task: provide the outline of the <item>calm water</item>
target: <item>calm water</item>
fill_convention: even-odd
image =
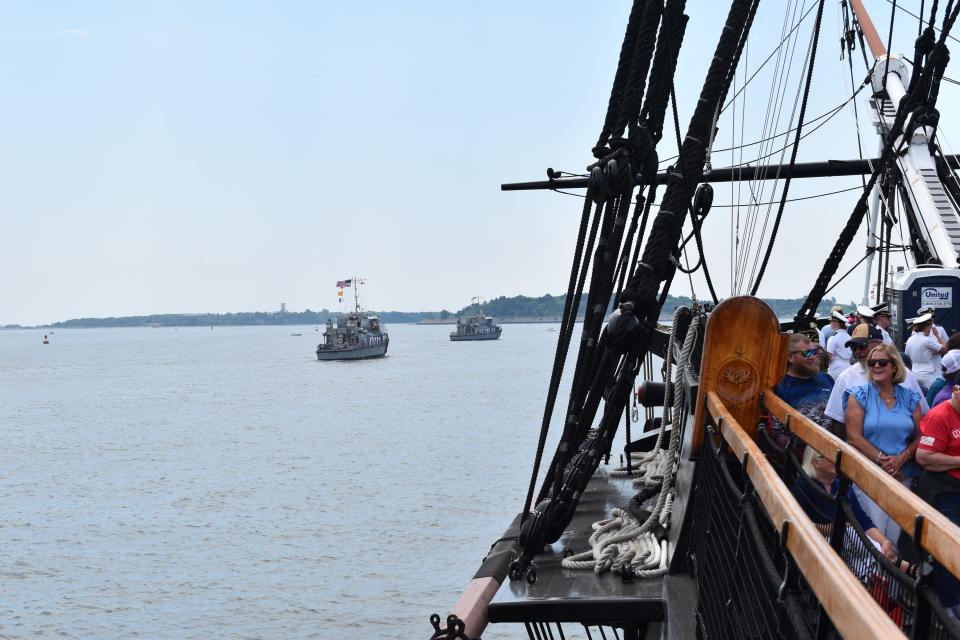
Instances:
[[[182,329],[59,330],[44,347],[37,331],[0,331],[0,638],[342,638],[347,637],[428,638],[430,612],[446,614],[494,541],[523,505],[557,336],[547,325],[506,325],[500,342],[450,343],[448,326],[391,325],[390,355],[381,361],[320,363],[313,354],[319,335],[310,327]],[[519,637],[522,628],[494,628],[484,638]]]

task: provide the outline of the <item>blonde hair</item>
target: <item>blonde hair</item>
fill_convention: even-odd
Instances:
[[[902,384],[906,379],[906,367],[902,358],[897,348],[892,345],[886,344],[881,344],[871,349],[866,360],[874,359],[874,354],[879,351],[888,356],[895,368],[892,380],[894,384]],[[873,382],[873,377],[871,367],[867,366],[867,380]]]
[[[811,478],[816,479],[816,470],[813,464],[813,460],[820,455],[812,446],[807,445],[804,451],[801,468],[806,475]]]

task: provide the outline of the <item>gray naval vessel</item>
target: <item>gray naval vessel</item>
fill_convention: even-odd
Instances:
[[[385,357],[389,343],[389,337],[378,317],[362,310],[360,306],[357,290],[362,281],[354,278],[354,310],[337,318],[335,325],[333,319],[327,320],[322,342],[318,346],[316,352],[318,360],[324,361],[333,360],[355,360]],[[352,281],[348,280],[337,284],[343,286],[349,286]]]
[[[500,338],[502,329],[493,318],[484,315],[482,305],[479,298],[471,299],[477,311],[477,315],[458,318],[456,331],[450,333],[450,341],[466,341],[495,340]]]

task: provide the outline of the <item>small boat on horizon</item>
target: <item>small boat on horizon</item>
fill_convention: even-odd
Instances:
[[[476,315],[462,317],[458,318],[456,331],[450,333],[450,341],[467,341],[496,340],[500,338],[502,331],[501,326],[495,322],[495,318],[485,316],[481,299],[475,296],[471,301],[476,310]]]

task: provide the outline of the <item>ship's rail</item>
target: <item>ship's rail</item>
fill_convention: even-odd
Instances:
[[[762,523],[745,523],[743,540],[732,546],[724,544],[720,553],[736,554],[728,562],[732,574],[746,569],[736,565],[754,563],[760,558],[759,580],[752,580],[753,593],[738,587],[735,581],[745,579],[742,575],[725,577],[728,584],[710,584],[710,592],[701,597],[701,616],[708,632],[725,634],[715,627],[719,624],[751,624],[774,637],[809,637],[827,633],[827,628],[820,631],[804,629],[800,611],[803,587],[791,583],[790,567],[798,569],[806,586],[812,591],[833,627],[842,637],[904,638],[901,630],[886,614],[825,540],[782,481],[759,447],[731,414],[717,394],[711,390],[706,396],[708,433],[715,432],[721,441],[716,445],[707,436],[701,458],[701,472],[709,474],[714,457],[718,468],[725,463],[724,449],[739,462],[744,479],[750,483],[743,487],[741,506],[754,499],[762,506],[773,532],[779,532],[778,549],[765,549],[762,543],[750,544],[749,527],[761,529],[753,538],[764,538]],[[771,619],[765,621],[761,615],[750,616],[751,603],[737,604],[736,598],[755,601],[766,594],[769,599],[770,585],[763,572],[774,572],[782,577],[782,583],[772,600],[782,603],[785,620],[776,615],[778,607],[769,607]],[[728,603],[747,615],[720,623],[721,615],[711,616],[711,600]],[[706,490],[723,491],[724,478],[722,473],[702,484]],[[694,560],[700,571],[720,564],[717,559],[708,557]],[[701,516],[712,505],[698,505],[694,510],[694,518]],[[707,576],[698,572],[698,582],[708,582]],[[694,536],[697,541],[707,537],[698,535],[695,523]],[[699,528],[705,533],[711,529],[708,524]],[[742,529],[727,525],[726,531]]]
[[[826,458],[838,461],[838,473],[847,477],[859,487],[906,531],[912,533],[915,541],[953,574],[960,577],[960,529],[926,502],[888,475],[856,449],[819,426],[798,412],[771,391],[763,393],[763,402],[767,410],[794,434]]]
[[[771,390],[762,395],[767,411],[784,425],[794,444],[782,450],[768,438],[762,439],[773,453],[769,458],[773,460],[777,454],[790,462],[780,471],[783,478],[800,467],[794,452],[797,443],[815,450],[824,457],[835,461],[841,489],[835,499],[836,507],[830,543],[852,570],[858,573],[871,594],[905,633],[917,638],[960,637],[960,623],[946,615],[924,570],[931,558],[954,575],[960,575],[960,529],[932,506],[885,473],[858,451],[792,408]],[[909,574],[904,573],[904,567],[886,560],[867,540],[849,506],[845,488],[850,482],[854,483],[900,525],[914,548],[911,555],[917,563]],[[850,544],[853,536],[859,537],[861,544]],[[908,543],[901,538],[901,548]]]
[[[913,537],[922,554],[930,554],[955,575],[960,575],[960,530],[929,504],[914,495],[855,450],[784,403],[770,390],[785,371],[787,335],[780,333],[773,311],[754,297],[729,298],[715,309],[708,321],[701,372],[699,406],[694,422],[692,455],[699,459],[695,483],[690,556],[699,589],[698,622],[705,637],[750,636],[782,638],[826,637],[933,638],[960,637],[960,625],[946,616],[922,571],[906,571],[877,552],[851,516],[844,489],[832,503],[835,507],[829,528],[831,540],[816,526],[790,489],[807,479],[794,456],[792,470],[772,463],[795,455],[790,447],[777,451],[765,434],[761,417],[768,412],[785,424],[795,447],[810,446],[828,459],[836,460],[843,488],[853,481]]]

